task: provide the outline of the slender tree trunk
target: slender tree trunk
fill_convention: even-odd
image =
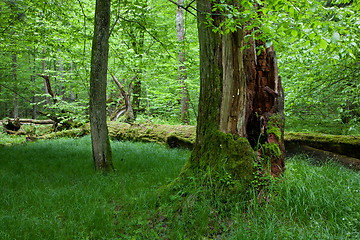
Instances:
[[[73,88],[71,89],[70,98],[71,102],[74,102],[75,100],[75,94]],[[74,63],[70,62],[70,80],[72,78],[73,64]]]
[[[35,73],[33,69],[33,63],[31,57],[33,56],[29,55],[29,67],[31,74],[30,79],[33,84],[32,99],[32,118],[35,119],[36,119],[37,114],[36,105],[36,93],[35,88],[36,90],[35,77]]]
[[[134,82],[132,98],[132,104],[131,104],[133,108],[133,119],[136,120],[137,114],[140,107],[141,93],[141,77],[140,79],[141,74],[141,70],[137,69],[135,71],[136,77],[134,78]]]
[[[13,80],[14,86],[14,107],[13,114],[14,118],[18,118],[19,116],[19,112],[18,107],[19,109],[18,95],[18,91],[17,74],[17,55],[15,54],[13,54],[12,58],[13,62],[12,67],[13,68],[12,73]]]
[[[179,73],[178,79],[181,89],[180,93],[181,97],[181,106],[180,119],[182,123],[186,124],[190,124],[189,107],[189,93],[187,87],[186,80],[187,78],[185,62],[186,59],[185,54],[184,37],[185,39],[184,23],[184,19],[183,8],[179,6],[184,6],[184,0],[178,0],[177,2],[178,6],[176,14],[177,39],[179,46],[178,61],[179,59],[178,75]]]
[[[59,82],[58,80],[59,88],[58,95],[63,97],[64,99],[65,90],[63,84],[64,86],[64,76],[63,78],[64,68],[63,61],[60,57],[59,64],[59,69],[58,67],[59,73]]]
[[[48,96],[47,95],[49,92],[48,91],[46,79],[44,77],[44,93],[46,94],[45,99],[46,104],[50,104],[50,100]],[[42,63],[43,75],[46,76],[46,68],[45,55],[46,51],[44,47],[43,52],[43,59]]]
[[[4,118],[3,117],[3,105],[1,101],[0,102],[0,119]],[[0,82],[0,98],[2,98],[2,86]]]
[[[113,170],[112,155],[108,134],[108,130],[106,120],[106,96],[107,74],[109,43],[110,13],[110,0],[96,0],[94,34],[92,48],[91,68],[90,79],[90,120],[93,157],[95,169],[105,171],[105,172]]]

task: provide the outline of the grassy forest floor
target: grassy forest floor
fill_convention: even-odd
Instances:
[[[210,188],[189,188],[187,194],[180,193],[159,197],[158,192],[159,187],[172,181],[179,173],[190,152],[182,149],[170,149],[150,143],[112,142],[114,161],[116,172],[105,176],[94,172],[91,154],[90,137],[75,139],[42,140],[32,143],[0,147],[0,239],[360,239],[360,176],[358,172],[351,171],[331,162],[320,164],[304,155],[298,155],[286,161],[286,172],[283,178],[269,186],[267,201],[260,201],[256,198],[246,199],[242,196],[234,196],[226,200],[208,197]]]

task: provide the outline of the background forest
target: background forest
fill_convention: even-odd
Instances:
[[[1,56],[0,69],[0,117],[46,119],[50,116],[58,115],[62,121],[73,119],[83,122],[88,120],[89,81],[91,45],[93,33],[94,1],[82,1],[3,0],[0,4],[0,52]],[[360,89],[359,72],[359,29],[360,23],[357,3],[352,1],[314,1],[301,9],[302,2],[297,3],[298,7],[290,1],[269,1],[275,14],[267,13],[268,17],[262,28],[269,45],[274,44],[279,60],[279,66],[286,97],[285,102],[286,130],[320,132],[338,134],[359,134],[360,109],[359,96]],[[108,88],[107,94],[109,119],[124,121],[126,117],[120,117],[125,111],[125,101],[117,83],[113,79],[112,74],[122,86],[130,101],[134,114],[133,122],[151,122],[172,124],[189,123],[195,126],[199,93],[199,67],[196,12],[191,6],[184,13],[184,40],[178,41],[176,23],[176,6],[169,1],[151,0],[138,0],[134,1],[112,1]],[[185,87],[189,97],[189,120],[180,119],[182,91]],[[179,75],[179,51],[185,52],[184,67]],[[53,96],[46,85],[44,75],[49,75],[49,81]],[[188,7],[191,2],[185,1],[184,5]]]
[[[91,55],[94,32],[95,0],[0,0],[0,125],[0,185],[0,239],[265,239],[360,239],[360,165],[358,152],[360,129],[360,0],[268,0],[212,1],[211,15],[222,12],[208,22],[213,32],[221,33],[238,32],[237,26],[246,26],[253,36],[246,35],[244,39],[262,40],[262,48],[253,47],[259,55],[266,45],[266,49],[274,45],[285,95],[286,134],[295,147],[315,147],[322,157],[296,152],[286,156],[285,171],[276,177],[270,173],[273,156],[283,159],[279,148],[268,148],[258,140],[254,149],[237,147],[249,141],[211,129],[204,152],[191,153],[187,148],[192,148],[195,140],[195,126],[205,104],[199,103],[200,88],[199,49],[196,2],[191,0],[111,0],[110,41],[106,99],[109,131],[114,171],[106,172],[94,171],[92,144],[89,134],[89,113]],[[23,124],[18,132],[5,129],[12,118],[46,120],[47,126]],[[193,155],[208,156],[203,168],[188,167]],[[242,182],[229,171],[229,165],[248,173],[250,182]],[[123,122],[131,122],[130,137],[116,138],[114,134],[122,135]],[[137,133],[146,141],[155,132],[156,143],[131,142]],[[174,130],[184,139],[184,145],[170,145]],[[349,157],[337,155],[344,165],[336,163],[336,155],[327,151],[338,150]],[[282,134],[272,128],[267,135],[279,140]],[[266,157],[267,149],[271,158],[261,157],[263,149]],[[235,163],[229,159],[232,155],[240,161]],[[217,26],[210,21],[221,18]],[[208,148],[219,155],[207,154]],[[321,147],[318,143],[329,145],[330,149]],[[307,135],[305,146],[300,140]],[[244,154],[247,160],[233,153]],[[240,178],[247,173],[243,171],[238,174]],[[253,7],[266,3],[261,9]],[[247,161],[247,166],[236,164]],[[347,136],[308,133],[326,133]],[[197,4],[211,1],[198,0]],[[61,126],[69,131],[59,131]]]

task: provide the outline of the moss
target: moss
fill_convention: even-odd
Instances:
[[[73,129],[65,130],[57,132],[55,132],[43,135],[37,138],[40,139],[46,139],[63,138],[72,138],[81,137],[85,135],[86,135],[83,130],[84,129],[79,128],[75,128]]]
[[[281,129],[284,125],[284,121],[283,117],[279,114],[275,114],[271,116],[268,121],[266,133],[269,135],[270,134],[274,134],[278,140],[280,140],[282,135]]]
[[[226,134],[216,130],[214,131],[209,131],[205,134],[201,148],[194,150],[190,159],[186,164],[183,169],[186,175],[191,175],[192,169],[199,169],[211,179],[227,182],[227,184],[232,186],[239,191],[245,191],[253,177],[253,166],[254,152],[246,138],[237,137],[230,134]]]
[[[266,143],[262,145],[264,155],[269,156],[273,156],[277,158],[281,157],[281,152],[279,148],[279,145],[275,143]]]

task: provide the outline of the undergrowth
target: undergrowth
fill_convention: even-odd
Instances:
[[[198,184],[202,177],[194,175],[195,179],[188,178],[187,186],[179,187],[176,191],[166,195],[159,195],[159,189],[177,177],[183,165],[190,155],[189,151],[177,149],[170,149],[154,144],[123,142],[112,142],[112,147],[116,172],[106,176],[94,172],[91,154],[90,137],[77,139],[58,139],[0,148],[0,239],[358,239],[360,230],[360,174],[344,168],[332,162],[314,165],[312,160],[306,156],[299,155],[287,160],[285,175],[271,184],[259,195],[258,190],[251,191],[246,195],[230,195],[224,199],[223,194],[215,194],[214,188],[221,186],[206,179],[202,185]]]

